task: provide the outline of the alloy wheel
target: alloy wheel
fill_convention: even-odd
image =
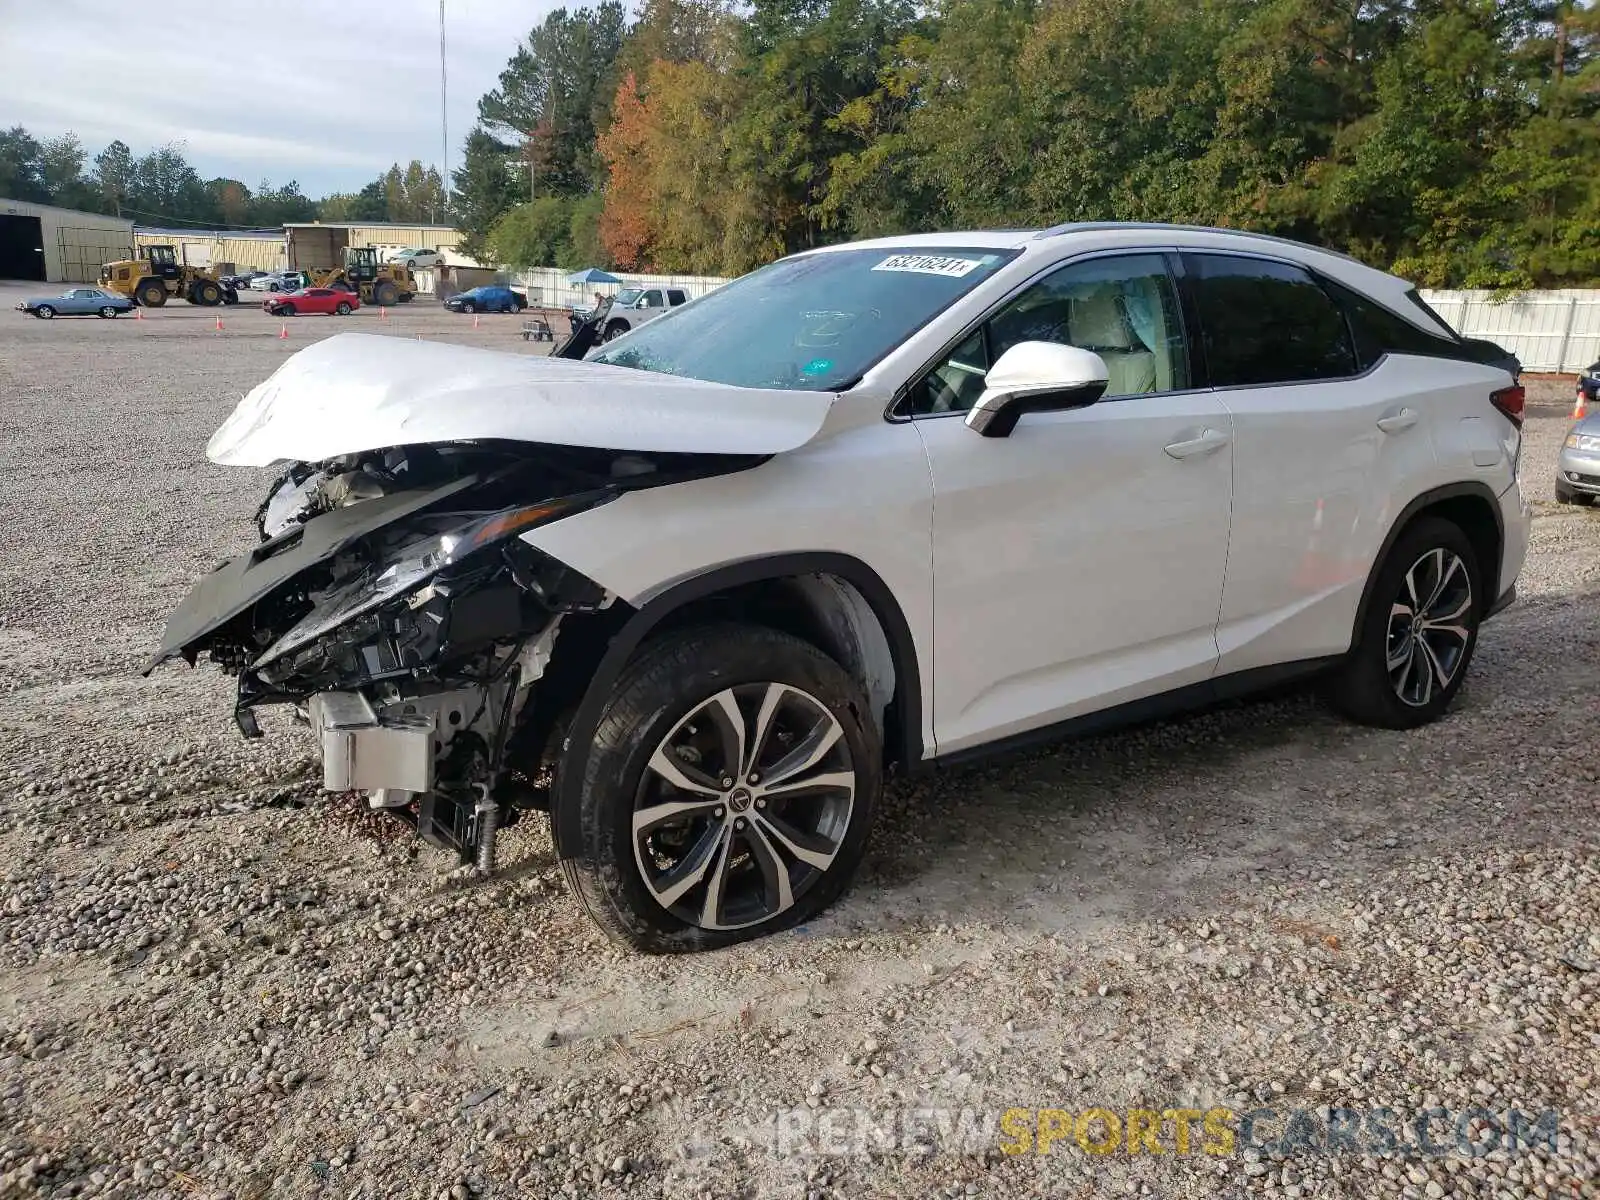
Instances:
[[[1445,547],[1435,547],[1421,556],[1404,575],[1399,596],[1392,602],[1386,637],[1386,667],[1393,692],[1405,705],[1422,708],[1453,683],[1465,660],[1473,629],[1471,622],[1473,602],[1471,573],[1461,557]]]
[[[656,902],[683,921],[709,930],[736,929],[766,921],[787,910],[827,872],[842,847],[855,805],[856,773],[842,725],[823,703],[802,689],[775,681],[727,687],[693,708],[658,742],[640,782],[632,816],[631,837],[640,878]]]

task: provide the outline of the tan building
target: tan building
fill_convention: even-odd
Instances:
[[[127,257],[134,240],[132,220],[26,202],[0,199],[0,278],[69,283],[96,283],[101,264]]]
[[[339,265],[341,249],[346,246],[370,246],[378,250],[380,261],[391,251],[408,248],[436,250],[444,254],[447,262],[465,265],[476,265],[456,252],[463,235],[453,227],[441,225],[413,225],[378,223],[297,223],[284,226],[289,267],[304,270],[317,270]]]

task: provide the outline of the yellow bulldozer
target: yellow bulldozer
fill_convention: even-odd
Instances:
[[[237,290],[220,282],[210,271],[178,260],[174,247],[170,245],[148,245],[140,249],[139,256],[104,264],[100,273],[99,286],[126,296],[145,307],[162,307],[172,296],[178,296],[195,305],[208,306],[239,303]]]
[[[379,263],[375,247],[342,247],[341,266],[321,271],[308,272],[313,287],[342,287],[358,293],[363,303],[390,306],[411,301],[417,292],[415,278],[409,267],[396,263]]]

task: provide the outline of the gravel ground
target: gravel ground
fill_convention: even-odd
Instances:
[[[1352,729],[1298,693],[893,785],[863,878],[842,905],[804,930],[726,952],[676,960],[633,958],[606,944],[565,895],[542,821],[506,833],[500,877],[477,883],[360,812],[319,798],[309,744],[277,721],[253,744],[231,727],[229,682],[213,670],[138,672],[166,616],[199,572],[247,545],[263,474],[208,465],[203,442],[238,397],[294,349],[342,327],[530,350],[510,317],[454,318],[431,304],[281,325],[256,310],[167,308],[142,319],[32,321],[7,310],[28,289],[0,284],[0,514],[10,532],[0,603],[0,1197],[1015,1196],[1600,1197],[1600,758],[1595,737],[1600,630],[1600,512],[1555,507],[1550,483],[1569,398],[1565,385],[1535,384],[1523,470],[1538,511],[1519,603],[1485,629],[1472,676],[1450,719],[1410,735]],[[848,1154],[805,1122],[858,1107],[874,1120],[907,1105],[953,1110],[1228,1107],[1559,1110],[1557,1146],[1515,1155],[1197,1153],[1089,1155],[1067,1138],[1047,1154],[999,1154],[997,1135],[968,1146],[943,1133],[873,1154]]]

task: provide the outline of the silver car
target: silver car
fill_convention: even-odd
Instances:
[[[1594,412],[1574,423],[1567,435],[1559,457],[1555,491],[1558,502],[1591,505],[1600,494],[1600,412]]]

